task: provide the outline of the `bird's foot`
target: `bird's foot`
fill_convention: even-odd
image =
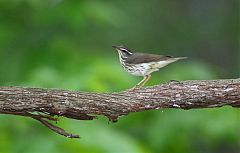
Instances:
[[[171,80],[168,82],[179,82],[181,81],[175,80]]]
[[[127,90],[128,91],[133,91],[138,89],[142,87],[138,85],[135,86]]]

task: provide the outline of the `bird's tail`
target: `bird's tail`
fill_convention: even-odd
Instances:
[[[187,57],[177,57],[173,58],[171,58],[168,60],[172,62],[170,63],[183,59],[187,59]]]
[[[158,69],[163,67],[178,60],[182,59],[186,59],[188,57],[179,57],[173,58],[174,57],[167,59],[169,60],[164,61],[160,61],[154,66],[157,67]]]
[[[172,59],[176,61],[182,59],[187,59],[189,57],[177,57],[175,58]]]

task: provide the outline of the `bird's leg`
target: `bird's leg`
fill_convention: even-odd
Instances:
[[[148,76],[144,76],[143,82],[139,85],[139,87],[143,87],[151,77],[151,75],[146,75]]]
[[[137,88],[143,87],[147,81],[151,78],[151,75],[145,75],[147,76],[143,76],[145,77],[136,85],[132,88],[129,90],[133,90]]]

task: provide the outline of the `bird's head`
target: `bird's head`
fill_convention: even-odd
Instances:
[[[129,49],[127,47],[120,45],[122,46],[117,46],[113,45],[112,47],[116,49],[117,50],[120,57],[124,59],[124,58],[128,58],[129,56],[133,55],[133,52]]]

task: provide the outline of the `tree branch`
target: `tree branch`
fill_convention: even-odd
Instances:
[[[227,105],[240,108],[240,79],[228,79],[226,80],[216,80],[194,81],[172,81],[167,83],[154,86],[137,89],[133,91],[124,91],[112,93],[92,93],[51,89],[36,88],[16,87],[0,87],[0,114],[10,114],[30,117],[37,120],[55,132],[64,136],[72,138],[80,137],[77,135],[69,134],[62,129],[48,122],[48,120],[56,121],[57,119],[53,116],[63,116],[69,118],[80,120],[91,120],[96,117],[91,115],[103,115],[109,118],[109,121],[116,122],[119,116],[126,115],[132,112],[138,112],[146,110],[150,110],[164,108],[193,109],[194,108],[206,108],[219,107]]]

